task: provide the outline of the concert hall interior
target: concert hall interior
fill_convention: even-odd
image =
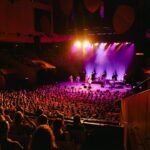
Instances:
[[[18,149],[31,150],[131,150],[150,150],[150,46],[150,0],[0,0],[0,150]]]

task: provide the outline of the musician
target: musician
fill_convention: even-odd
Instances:
[[[112,80],[117,81],[117,76],[118,76],[116,71],[115,71],[112,76]]]
[[[102,80],[106,79],[106,75],[107,77],[106,69],[103,73],[101,79],[102,77]]]
[[[123,83],[126,84],[127,80],[127,74],[126,73],[124,74]]]
[[[88,87],[91,87],[92,79],[90,76],[87,81],[88,85]]]
[[[96,80],[96,72],[95,69],[92,73],[92,80]]]
[[[69,79],[70,83],[73,83],[73,76],[71,75],[70,74]]]
[[[76,78],[76,82],[79,83],[80,81],[80,76],[77,76]]]

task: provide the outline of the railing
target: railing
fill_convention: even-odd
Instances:
[[[103,119],[92,119],[82,118],[81,121],[81,123],[89,125],[101,126],[105,125],[114,126],[120,126],[120,123],[118,121],[114,121]],[[69,118],[65,118],[65,122],[68,123],[73,123],[73,119]]]

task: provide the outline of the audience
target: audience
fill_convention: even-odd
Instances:
[[[17,110],[21,111],[26,114],[32,116],[32,115],[36,115],[37,117],[43,114],[47,115],[49,117],[56,117],[61,113],[63,114],[64,118],[71,118],[76,114],[80,114],[81,118],[90,119],[103,119],[113,121],[120,121],[115,119],[119,119],[118,117],[114,117],[113,114],[119,114],[120,110],[120,106],[117,105],[118,101],[119,101],[127,94],[118,91],[112,92],[108,90],[106,91],[86,91],[79,89],[74,89],[56,85],[51,85],[49,86],[44,86],[33,91],[27,91],[23,90],[17,91],[1,91],[0,94],[0,104],[4,107],[7,112],[16,112]]]
[[[17,111],[15,114],[13,122],[10,129],[10,134],[11,138],[17,140],[23,145],[26,150],[27,148],[27,146],[29,142],[30,138],[31,135],[34,130],[34,126],[33,128],[30,124],[29,125],[26,121],[22,112],[21,111]]]
[[[0,91],[0,148],[6,150],[13,149],[36,150],[53,150],[57,149],[62,150],[80,150],[84,144],[86,135],[86,131],[84,126],[80,121],[105,121],[115,122],[119,123],[120,119],[120,101],[128,93],[124,93],[117,91],[113,92],[108,90],[106,91],[88,91],[80,89],[64,87],[56,84],[42,87],[32,91],[23,90],[17,91]],[[70,125],[66,125],[65,121],[70,119],[74,122]],[[11,138],[12,140],[8,139]]]

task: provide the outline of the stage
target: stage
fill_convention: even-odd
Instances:
[[[110,83],[105,83],[105,85],[103,85],[99,82],[93,82],[90,84],[80,81],[81,82],[72,82],[72,83],[68,81],[69,82],[66,82],[58,83],[58,86],[62,87],[60,86],[64,87],[70,91],[71,88],[73,92],[78,91],[88,91],[86,92],[93,91],[91,92],[100,91],[105,91],[109,90],[110,92],[114,92],[118,91],[124,93],[129,92],[133,89],[132,88],[129,84],[125,84],[121,82],[116,82],[115,84],[110,81],[108,82]]]

